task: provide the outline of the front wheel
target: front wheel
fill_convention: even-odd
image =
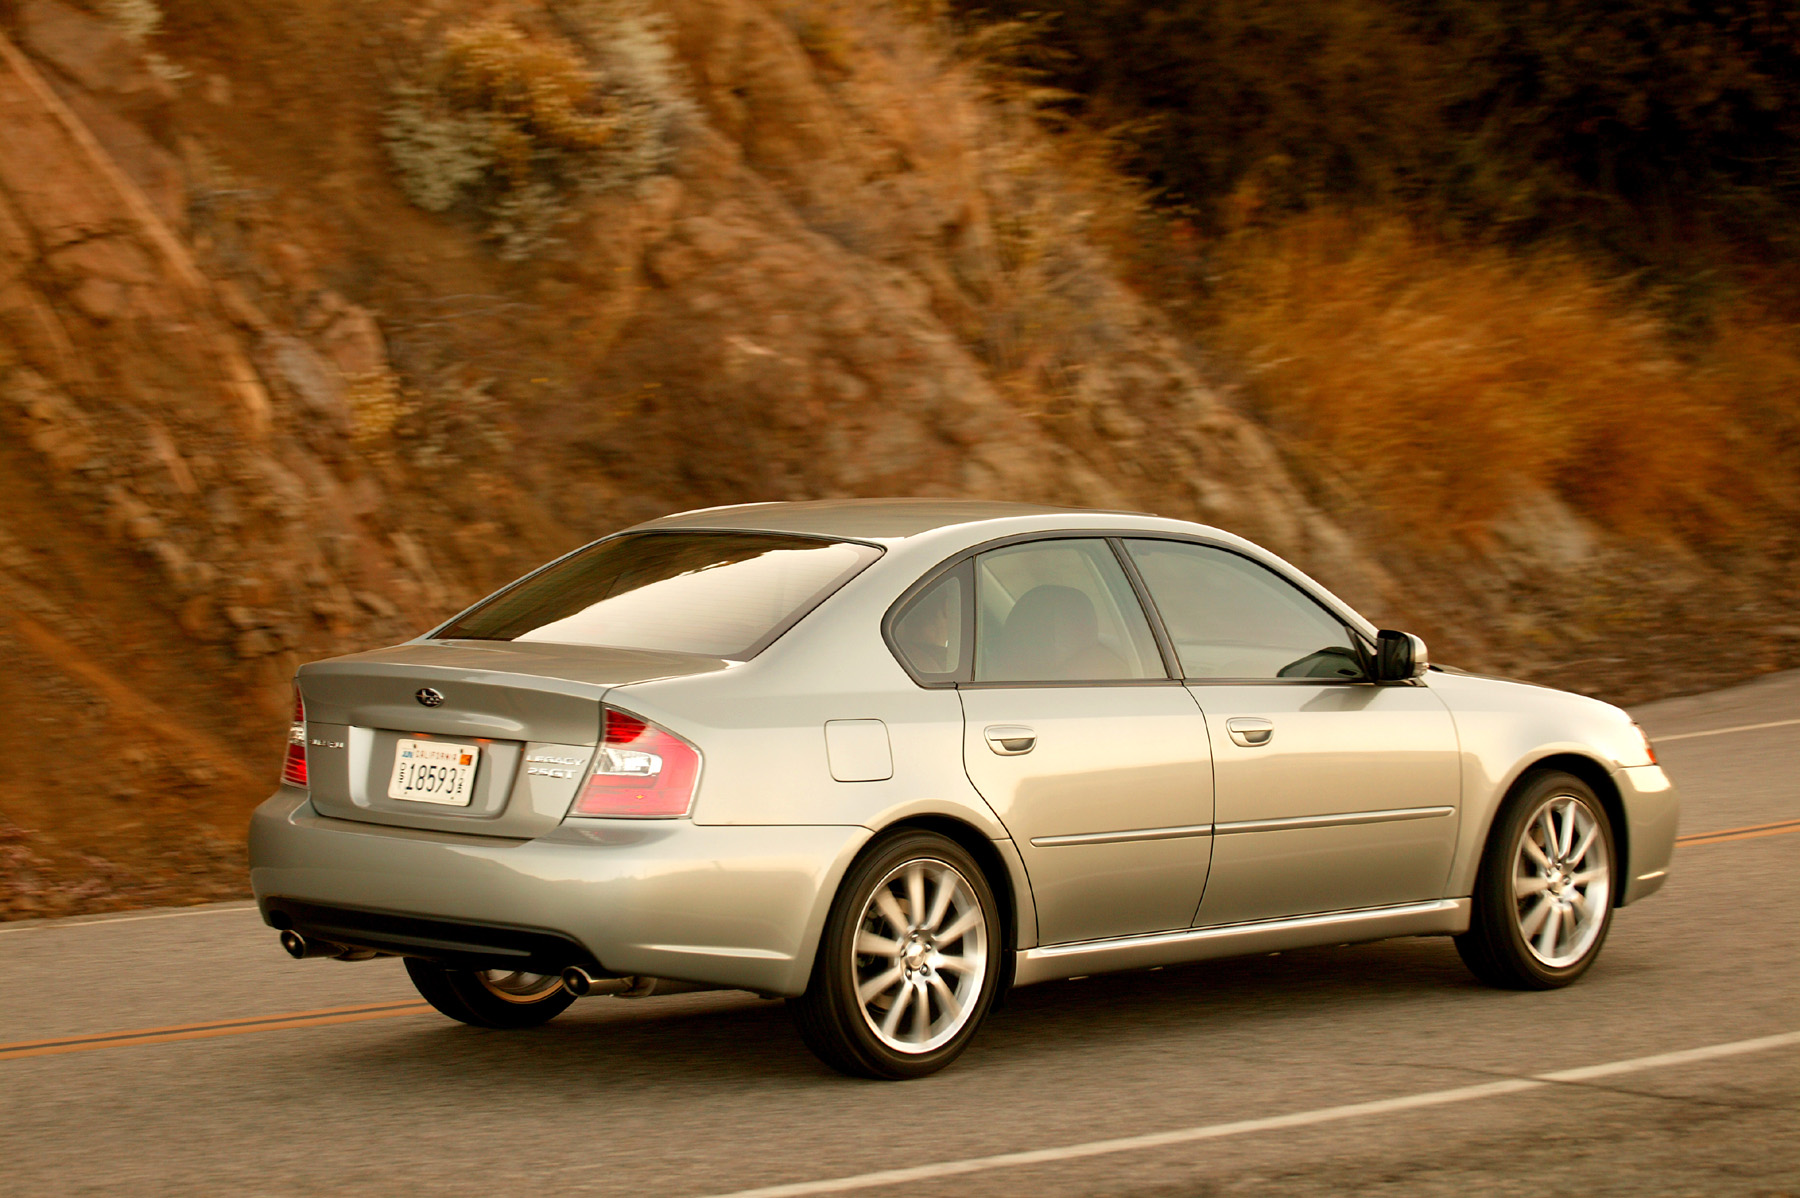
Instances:
[[[1478,875],[1470,928],[1455,940],[1461,957],[1478,978],[1491,985],[1517,989],[1551,989],[1571,984],[1589,968],[1600,952],[1612,918],[1616,853],[1609,817],[1590,787],[1570,774],[1548,771],[1528,778],[1506,801],[1492,829]]]
[[[559,975],[543,975],[505,970],[458,970],[411,957],[405,959],[405,968],[417,991],[438,1011],[454,1019],[475,1026],[503,1029],[515,1029],[539,1026],[563,1012],[576,998],[563,986]]]
[[[992,1004],[1001,970],[998,908],[986,877],[968,852],[947,838],[929,832],[903,832],[880,844],[853,866],[832,904],[807,992],[789,1003],[804,1041],[823,1061],[848,1075],[893,1080],[923,1077],[944,1068],[966,1048]]]

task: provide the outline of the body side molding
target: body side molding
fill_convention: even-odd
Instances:
[[[1359,825],[1444,817],[1453,814],[1457,808],[1450,806],[1431,806],[1356,812],[1335,813],[1278,819],[1223,822],[1212,825],[1215,835]]]

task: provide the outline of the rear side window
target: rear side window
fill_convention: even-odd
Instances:
[[[968,681],[972,644],[973,609],[970,565],[965,562],[938,579],[908,601],[891,623],[890,636],[894,647],[919,678],[926,682]]]
[[[1172,640],[1186,678],[1361,680],[1366,677],[1361,657],[1342,623],[1298,588],[1261,565],[1226,550],[1181,542],[1131,539],[1125,542]]]
[[[881,554],[879,549],[858,543],[755,532],[648,532],[623,535],[595,544],[496,595],[436,634],[440,638],[539,642],[672,651],[741,660],[751,657]]]

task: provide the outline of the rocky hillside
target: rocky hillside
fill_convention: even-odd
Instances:
[[[313,0],[301,5],[231,5],[218,0],[0,0],[0,656],[0,719],[15,741],[0,759],[0,916],[238,894],[241,821],[273,782],[297,663],[407,636],[538,561],[634,520],[672,509],[733,501],[882,494],[973,495],[1152,510],[1232,528],[1292,557],[1376,617],[1426,632],[1442,656],[1636,695],[1711,676],[1632,657],[1634,640],[1717,606],[1732,580],[1678,545],[1651,561],[1546,499],[1521,508],[1499,541],[1451,560],[1376,542],[1340,511],[1327,518],[1265,431],[1212,380],[1231,377],[1122,282],[1090,230],[1100,186],[931,26],[893,8],[819,0]],[[1732,648],[1708,669],[1747,673],[1794,657],[1748,582],[1707,642]]]

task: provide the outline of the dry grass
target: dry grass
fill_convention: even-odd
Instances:
[[[1742,533],[1794,502],[1800,337],[1794,328],[1746,310],[1726,313],[1711,344],[1676,353],[1662,324],[1572,254],[1542,250],[1523,257],[1498,249],[1445,244],[1398,220],[1317,213],[1236,235],[1219,249],[1220,270],[1207,314],[1213,346],[1248,372],[1250,392],[1307,474],[1351,501],[1372,503],[1396,526],[1427,537],[1458,533],[1479,542],[1490,524],[1532,490],[1549,491],[1605,526],[1628,533],[1678,536],[1698,546],[1719,535]]]

